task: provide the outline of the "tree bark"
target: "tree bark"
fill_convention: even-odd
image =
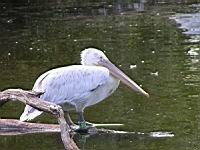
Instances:
[[[31,106],[37,109],[41,110],[45,112],[50,113],[56,117],[58,121],[61,133],[61,138],[63,142],[65,149],[70,150],[79,150],[79,149],[73,140],[73,139],[70,138],[70,133],[69,135],[70,129],[64,118],[64,113],[62,109],[59,105],[45,101],[42,100],[37,97],[39,93],[35,93],[31,91],[27,91],[20,89],[10,89],[0,92],[0,106],[1,106],[10,100],[15,101],[19,101],[23,103]],[[23,123],[19,121],[13,121],[13,128],[18,126],[14,125],[14,123],[15,123],[23,125],[22,128],[28,128],[28,125],[29,127],[31,123]],[[4,128],[8,127],[8,123],[7,126],[4,119],[4,121]],[[37,125],[39,126],[35,125],[36,129],[37,129],[43,126]],[[3,125],[0,125],[0,129],[3,128]],[[2,119],[0,122],[1,123],[2,123]]]

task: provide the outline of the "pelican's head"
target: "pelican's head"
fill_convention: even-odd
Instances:
[[[139,86],[132,80],[119,69],[111,62],[109,60],[103,52],[97,49],[93,48],[89,48],[84,50],[83,50],[81,54],[81,63],[82,65],[95,66],[100,66],[105,67],[110,71],[111,75],[118,79],[123,83],[128,86],[135,91],[136,91],[148,97],[149,97],[149,94],[147,93]]]
[[[103,52],[97,49],[93,48],[88,48],[84,50],[83,50],[81,54],[81,64],[84,65],[89,65],[87,66],[96,65],[100,65],[101,61],[108,60],[108,59]]]

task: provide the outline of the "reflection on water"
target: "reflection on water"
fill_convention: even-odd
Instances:
[[[189,57],[189,58],[186,62],[186,67],[188,68],[188,72],[184,79],[186,87],[191,88],[195,88],[199,90],[200,72],[199,74],[200,62],[199,64],[200,55],[199,57],[200,51],[200,5],[198,4],[194,4],[190,6],[192,7],[194,12],[188,13],[180,13],[175,15],[170,19],[174,19],[179,26],[182,30],[184,34],[188,36],[188,37],[185,41],[186,44],[187,42],[187,50],[188,48],[187,54]],[[198,93],[195,93],[188,95],[188,98],[196,97],[198,100],[197,105],[197,109],[200,110],[199,94]],[[200,126],[198,117],[196,117],[198,129],[199,129]],[[199,135],[196,136],[199,137]]]
[[[85,149],[149,149],[199,149],[198,132],[198,120],[200,105],[198,100],[200,80],[199,53],[199,34],[194,34],[198,32],[198,5],[187,5],[196,1],[165,1],[161,0],[157,1],[152,0],[148,1],[143,0],[137,1],[118,1],[114,2],[106,1],[97,2],[48,1],[24,1],[17,2],[0,2],[0,54],[0,67],[2,71],[0,73],[0,81],[1,89],[12,87],[18,87],[30,89],[38,75],[54,67],[74,64],[78,64],[80,60],[79,55],[81,50],[87,47],[96,47],[102,49],[111,60],[136,81],[142,85],[142,87],[150,93],[151,97],[147,99],[130,91],[129,89],[122,85],[119,88],[112,96],[105,101],[86,110],[85,115],[87,121],[99,123],[121,123],[126,126],[114,128],[117,130],[140,132],[146,134],[153,133],[154,136],[163,136],[159,133],[171,132],[174,133],[174,137],[156,138],[146,138],[142,135],[138,135],[137,138],[119,138],[111,136],[103,136],[99,135],[88,138],[85,142],[83,141]],[[49,149],[63,149],[59,134],[35,134],[12,137],[0,137],[0,144],[2,149]],[[23,110],[23,105],[16,103],[10,103],[0,109],[0,118],[18,118]],[[53,123],[57,122],[50,116],[44,115],[34,121]],[[171,18],[182,20],[178,27],[188,27],[180,31],[170,19]],[[189,29],[187,20],[191,21],[193,17],[195,24],[190,24]],[[187,10],[194,10],[194,13],[183,14]],[[75,137],[76,142],[83,139],[79,137]],[[72,114],[73,119],[76,120],[76,114]],[[188,36],[187,32],[193,32]],[[197,32],[192,31],[192,27]]]
[[[189,56],[190,60],[189,62],[188,60],[189,70],[190,71],[194,73],[191,75],[186,76],[185,80],[189,80],[190,83],[186,85],[200,86],[197,84],[192,83],[190,79],[195,79],[198,84],[199,79],[199,73],[198,73],[199,67],[199,63],[200,45],[199,47],[200,41],[200,12],[199,14],[200,9],[200,5],[197,4],[193,4],[192,7],[193,7],[195,11],[191,13],[180,13],[175,15],[170,19],[174,19],[179,26],[183,31],[184,35],[185,34],[190,37],[184,41],[187,43],[188,43],[188,48],[187,55]],[[197,74],[195,74],[196,72]]]
[[[185,30],[183,33],[185,34],[192,35],[199,35],[200,33],[200,13],[193,13],[189,14],[177,14],[174,18],[177,23],[180,24],[180,28],[181,28]]]
[[[103,147],[100,146],[105,144],[110,145],[112,145],[112,149],[120,149],[121,146],[123,150],[124,149],[138,148],[136,147],[138,146],[133,146],[135,142],[136,143],[142,141],[153,141],[157,139],[158,140],[157,138],[163,138],[161,139],[173,137],[174,135],[173,133],[167,132],[152,132],[148,134],[143,133],[119,132],[115,132],[115,134],[111,133],[104,133],[92,135],[91,136],[85,135],[77,135],[73,138],[76,139],[77,139],[77,143],[78,145],[82,150],[90,148],[88,147],[87,146],[87,142],[90,143],[92,143],[93,147],[93,149],[98,149],[99,146],[101,150]],[[131,145],[131,148],[130,147]]]

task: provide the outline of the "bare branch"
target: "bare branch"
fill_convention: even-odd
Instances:
[[[79,149],[73,140],[73,139],[70,138],[70,134],[69,133],[70,129],[64,118],[64,113],[61,107],[60,106],[53,103],[47,102],[40,99],[37,96],[38,93],[30,92],[32,91],[27,91],[20,89],[10,89],[0,92],[0,106],[1,106],[10,100],[15,101],[19,101],[23,103],[31,106],[35,108],[43,111],[49,113],[53,114],[57,119],[60,126],[61,134],[61,136],[65,149],[70,150],[79,150]]]

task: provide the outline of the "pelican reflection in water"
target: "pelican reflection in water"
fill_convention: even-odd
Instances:
[[[150,96],[139,86],[119,69],[107,58],[103,52],[97,49],[93,48],[89,48],[81,51],[81,65],[75,65],[58,68],[48,71],[41,75],[36,81],[32,90],[38,92],[44,92],[40,97],[41,99],[61,105],[66,115],[66,119],[69,125],[73,125],[73,123],[69,116],[69,112],[74,108],[79,115],[79,128],[86,128],[86,123],[84,119],[84,109],[89,106],[96,104],[103,100],[112,94],[116,90],[119,85],[120,81],[129,87],[133,90],[138,92],[148,97]],[[43,112],[33,108],[28,105],[26,105],[23,113],[20,118],[21,121],[32,120]]]

